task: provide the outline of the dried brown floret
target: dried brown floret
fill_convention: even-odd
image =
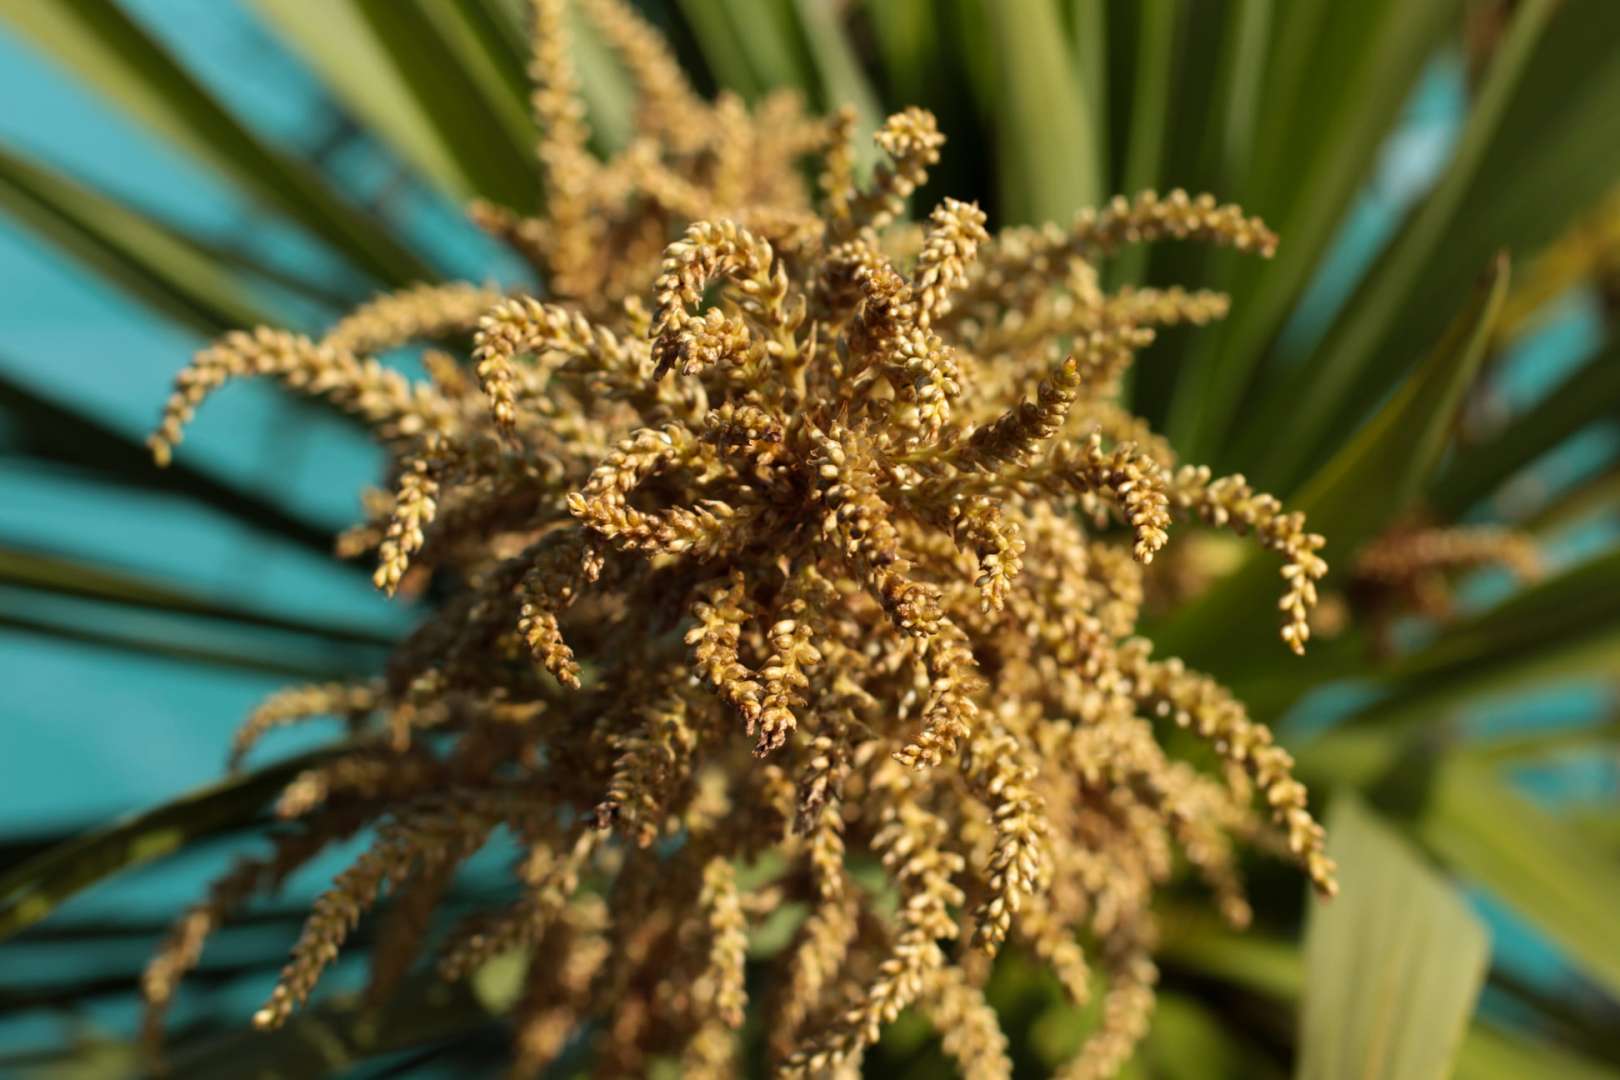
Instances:
[[[271,730],[311,718],[328,715],[352,719],[373,712],[381,702],[383,686],[379,680],[360,683],[330,683],[290,688],[278,692],[260,704],[251,714],[233,738],[228,764],[229,768],[236,769],[262,737]]]
[[[986,216],[977,206],[947,198],[930,216],[930,226],[913,275],[913,289],[917,296],[919,322],[927,327],[935,316],[949,313],[952,292],[966,280],[968,266],[973,260],[980,245],[988,243],[990,238],[984,227]]]
[[[707,964],[694,985],[693,992],[729,1029],[741,1028],[747,1003],[744,981],[747,940],[747,926],[738,895],[735,871],[730,861],[724,857],[713,857],[704,865],[703,884],[698,897],[699,909],[704,912],[710,937]]]
[[[397,590],[409,567],[410,559],[425,544],[425,528],[432,523],[436,513],[439,484],[432,474],[428,462],[422,458],[412,458],[403,463],[398,481],[393,508],[387,528],[379,547],[379,565],[373,576],[374,585],[391,595]]]
[[[688,376],[722,361],[738,362],[744,358],[752,340],[746,324],[713,308],[706,316],[695,316],[687,309],[700,303],[707,286],[723,276],[742,293],[744,308],[759,312],[758,298],[771,291],[770,271],[774,255],[770,244],[732,221],[702,222],[692,225],[684,238],[668,247],[655,287],[656,305],[652,330],[657,379],[675,366]]]
[[[472,329],[483,315],[501,298],[500,290],[461,283],[449,283],[441,285],[420,285],[380,296],[354,310],[332,327],[321,341],[322,346],[342,352],[369,354],[383,352],[414,340],[435,338]]]
[[[1317,553],[1326,542],[1322,536],[1305,531],[1303,514],[1285,512],[1276,497],[1254,491],[1240,474],[1213,479],[1207,467],[1184,466],[1175,473],[1170,486],[1172,503],[1179,510],[1190,513],[1219,528],[1230,528],[1240,533],[1252,531],[1261,544],[1285,557],[1281,573],[1288,587],[1278,604],[1286,619],[1281,631],[1282,640],[1296,653],[1303,653],[1310,631],[1308,617],[1318,598],[1316,583],[1327,574],[1327,564]]]
[[[1059,1072],[1063,1080],[1088,1080],[1115,1075],[1126,1062],[1146,1033],[1155,1002],[1154,989],[1159,973],[1144,948],[1124,948],[1120,956],[1108,965],[1109,985],[1103,996],[1103,1014],[1099,1029],[1088,1038],[1077,1057]]]
[[[854,198],[851,215],[854,225],[880,231],[902,214],[911,194],[926,181],[928,169],[938,162],[944,139],[932,114],[923,109],[911,108],[890,117],[873,137],[888,159],[878,166],[871,188]]]
[[[948,908],[962,902],[963,894],[951,879],[962,870],[962,857],[937,845],[948,826],[905,796],[903,783],[890,786],[900,801],[885,809],[884,822],[872,844],[897,879],[901,897],[891,954],[879,966],[877,978],[838,1014],[823,1031],[788,1060],[785,1071],[789,1075],[820,1075],[854,1060],[877,1039],[882,1027],[919,998],[927,982],[947,963],[938,941],[955,937],[957,930]]]
[[[1024,466],[1040,445],[1053,438],[1063,428],[1071,408],[1078,397],[1082,383],[1081,368],[1071,355],[1040,384],[1035,402],[1022,402],[991,422],[974,430],[960,450],[951,457],[950,465],[966,471],[996,471],[999,466],[1010,464]]]
[[[141,993],[144,1005],[141,1030],[143,1046],[155,1062],[160,1053],[164,1020],[182,977],[197,965],[208,937],[252,899],[277,892],[287,878],[329,846],[347,837],[362,825],[364,817],[349,812],[307,825],[302,831],[278,834],[273,855],[266,857],[243,857],[209,886],[206,898],[188,908],[176,921],[141,974]]]
[[[598,280],[596,250],[602,239],[604,222],[593,214],[589,189],[601,166],[588,151],[589,129],[566,30],[567,0],[531,0],[533,19],[533,54],[529,69],[534,85],[531,102],[533,114],[544,135],[538,149],[550,227],[545,248],[548,284],[557,295],[572,297],[585,296]]]
[[[147,442],[159,464],[168,462],[185,426],[203,400],[230,379],[260,376],[276,378],[292,389],[311,396],[325,398],[392,440],[450,427],[455,422],[451,406],[430,386],[413,387],[398,373],[347,351],[316,343],[300,335],[262,327],[252,332],[235,332],[199,352],[188,367],[180,373],[157,432]]]
[[[638,129],[650,135],[676,141],[677,146],[689,150],[701,144],[708,107],[692,90],[672,51],[663,39],[626,0],[583,0],[581,5],[608,43],[617,51],[634,83],[637,94]]]
[[[933,973],[918,1002],[941,1036],[943,1050],[955,1062],[961,1076],[985,1080],[1010,1080],[1014,1071],[1005,1036],[1001,1031],[996,1013],[980,989],[968,983],[959,969],[947,967]]]
[[[986,876],[987,894],[976,915],[977,943],[993,955],[1005,940],[1026,897],[1048,886],[1051,872],[1047,843],[1048,824],[1041,799],[1026,786],[1038,776],[1038,770],[1024,758],[1026,752],[1015,737],[1003,729],[987,734],[971,743],[963,771],[975,795],[990,808],[996,840]]]
[[[630,837],[637,847],[646,848],[662,834],[671,799],[691,772],[693,752],[702,734],[686,700],[677,694],[647,707],[640,725],[615,742],[618,753],[604,796],[592,812],[597,828],[612,828]]]
[[[1190,240],[1216,243],[1268,257],[1275,252],[1277,237],[1258,219],[1247,216],[1236,205],[1220,205],[1209,193],[1192,197],[1178,188],[1162,198],[1152,191],[1140,192],[1132,201],[1118,195],[1101,211],[1082,210],[1076,217],[1066,241],[1072,250],[1095,250],[1107,253],[1126,243],[1147,243],[1162,239]]]
[[[827,1011],[831,991],[837,988],[839,975],[857,935],[859,909],[855,900],[845,896],[823,900],[813,909],[800,926],[788,951],[789,958],[786,971],[777,990],[777,1005],[770,1011],[774,1019],[769,1040],[773,1058],[780,1062],[788,1058],[806,1034],[806,1024]]]
[[[489,795],[452,796],[384,826],[375,845],[336,879],[332,888],[318,898],[289,960],[267,1003],[254,1016],[254,1024],[261,1029],[276,1028],[303,1002],[365,910],[371,908],[385,888],[398,888],[414,874],[430,874],[459,863],[482,846],[491,830],[509,813],[509,798]]]

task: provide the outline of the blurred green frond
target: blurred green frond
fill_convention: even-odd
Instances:
[[[215,99],[161,44],[111,0],[84,0],[70,4],[7,4],[0,8],[0,20],[5,20],[105,98],[262,205],[290,217],[352,259],[356,266],[381,281],[397,285],[434,277],[431,271],[378,220],[342,198],[308,165],[267,144]]]
[[[1349,794],[1339,796],[1328,819],[1331,849],[1346,882],[1343,894],[1329,902],[1314,899],[1305,940],[1305,980],[1299,1062],[1295,1075],[1305,1080],[1364,1078],[1415,1080],[1448,1074],[1484,978],[1489,948],[1484,928],[1451,888]]]
[[[290,759],[224,781],[90,833],[0,873],[0,941],[36,923],[69,898],[105,878],[172,854],[191,842],[231,827],[247,824],[296,774],[336,752],[332,747]]]

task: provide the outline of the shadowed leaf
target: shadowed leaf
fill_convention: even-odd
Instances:
[[[335,194],[309,166],[268,145],[235,117],[134,20],[110,0],[79,0],[66,4],[0,4],[0,16],[120,108],[260,202],[295,219],[377,279],[396,285],[433,278],[433,273],[377,221]]]
[[[335,752],[325,750],[302,755],[194,792],[155,809],[136,814],[35,857],[0,875],[0,941],[44,918],[67,899],[110,876],[174,853],[186,844],[226,828],[251,821],[278,791],[302,770]]]
[[[983,4],[982,17],[988,25],[996,75],[995,101],[982,103],[996,119],[999,196],[1003,223],[1066,222],[1079,209],[1097,204],[1103,191],[1096,153],[1095,122],[1055,7],[1044,0],[994,0]]]
[[[91,271],[163,316],[208,336],[227,328],[261,324],[270,318],[253,300],[242,282],[222,270],[217,259],[179,232],[55,171],[0,149],[0,206],[48,241],[73,256]]]

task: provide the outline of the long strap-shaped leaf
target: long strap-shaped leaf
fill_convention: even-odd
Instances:
[[[1475,180],[1421,272],[1410,279],[1410,290],[1373,352],[1375,358],[1343,404],[1352,415],[1365,410],[1379,398],[1398,359],[1400,343],[1427,338],[1434,331],[1451,301],[1466,287],[1468,265],[1503,247],[1519,260],[1562,235],[1614,185],[1620,167],[1620,67],[1620,6],[1600,0],[1574,0],[1557,4],[1497,128],[1497,134],[1475,172]]]
[[[238,279],[222,270],[217,260],[180,233],[56,171],[17,156],[0,147],[0,207],[103,278],[161,314],[203,334],[212,335],[228,327],[252,326],[268,319]]]
[[[800,30],[805,39],[820,85],[819,102],[827,111],[848,105],[856,110],[858,129],[862,136],[856,140],[857,160],[865,163],[876,157],[876,147],[865,134],[876,129],[883,119],[881,104],[856,55],[841,20],[838,6],[822,0],[795,0],[793,9],[797,16]]]
[[[1288,491],[1327,447],[1356,420],[1361,382],[1375,361],[1395,375],[1405,366],[1399,343],[1388,335],[1398,313],[1409,300],[1416,282],[1432,260],[1454,257],[1441,243],[1475,178],[1551,13],[1554,0],[1532,0],[1519,6],[1471,111],[1459,144],[1441,180],[1357,293],[1320,349],[1283,379],[1266,401],[1257,406],[1247,445],[1256,446],[1255,429],[1266,429],[1265,454],[1254,454],[1261,483]]]
[[[1484,978],[1489,946],[1484,928],[1451,887],[1423,863],[1395,832],[1382,824],[1350,794],[1339,795],[1328,820],[1330,852],[1338,862],[1343,891],[1333,901],[1312,900],[1305,942],[1306,967],[1297,1076],[1303,1080],[1427,1080],[1448,1074]]]
[[[0,19],[7,21],[109,101],[250,195],[254,200],[297,221],[380,282],[401,284],[434,278],[432,270],[392,237],[382,224],[332,192],[311,168],[264,142],[203,87],[154,37],[109,0],[74,0],[70,3],[0,4]]]
[[[255,8],[272,29],[310,63],[343,104],[370,127],[380,133],[387,143],[437,188],[458,199],[465,199],[478,191],[478,181],[447,140],[447,135],[419,105],[407,76],[372,29],[359,5],[348,0],[311,4],[295,0],[256,0]]]
[[[141,610],[163,612],[225,621],[233,625],[262,628],[312,636],[325,641],[383,647],[393,644],[392,636],[370,629],[274,616],[196,596],[183,590],[128,573],[47,554],[15,549],[0,544],[0,585],[24,587],[52,594],[110,603]]]
[[[453,1038],[494,1022],[514,1004],[516,993],[490,992],[489,983],[511,981],[486,977],[485,969],[511,967],[514,958],[498,956],[466,981],[445,982],[430,971],[411,976],[382,1005],[368,1006],[361,995],[345,995],[293,1016],[282,1028],[267,1033],[249,1029],[226,1034],[175,1054],[168,1074],[179,1080],[227,1075],[300,1077],[341,1074],[377,1056]]]
[[[1233,293],[1233,318],[1191,341],[1172,405],[1168,435],[1189,460],[1221,461],[1216,452],[1224,447],[1263,353],[1311,276],[1424,64],[1454,26],[1461,0],[1357,0],[1291,0],[1277,5],[1246,186],[1221,193],[1265,217],[1283,239],[1274,261],[1214,261],[1230,273],[1212,283]]]
[[[324,0],[316,5],[297,0],[257,0],[256,6],[269,23],[315,66],[324,81],[435,185],[458,201],[480,195],[526,211],[536,206],[536,166],[521,123],[513,117],[505,89],[467,61],[474,58],[456,48],[473,42],[446,37],[446,31],[472,33],[475,28],[453,12],[428,13],[428,5],[371,0]]]
[[[84,610],[77,608],[66,614],[17,611],[14,594],[0,610],[0,628],[102,648],[109,648],[190,665],[209,665],[240,673],[245,672],[310,682],[348,679],[378,668],[380,657],[373,651],[350,646],[310,648],[307,640],[268,644],[263,632],[208,633],[183,625],[169,615],[143,619],[136,625],[109,626],[106,620],[86,617]]]
[[[1161,964],[1171,971],[1186,970],[1292,1005],[1301,997],[1307,979],[1301,951],[1291,942],[1254,930],[1238,933],[1220,925],[1205,913],[1189,910],[1166,918],[1160,952]],[[1557,1077],[1561,1080],[1612,1080],[1613,1071],[1598,1064],[1610,1056],[1588,1057],[1560,1040],[1558,1046],[1516,1026],[1501,1027],[1504,1017],[1476,1018],[1464,1033],[1455,1064],[1455,1075],[1473,1080],[1523,1080],[1528,1077]],[[1582,1030],[1589,1039],[1594,1032]]]
[[[1612,671],[1620,660],[1620,552],[1610,552],[1518,593],[1488,611],[1444,631],[1434,643],[1399,662],[1380,680],[1391,689],[1388,695],[1351,720],[1353,724],[1387,727],[1428,717],[1494,693],[1523,689],[1561,677]]]
[[[1066,222],[1079,209],[1097,204],[1102,196],[1102,177],[1097,159],[1096,116],[1086,98],[1085,83],[1076,73],[1073,56],[1056,7],[1047,0],[978,0],[988,26],[997,78],[995,100],[981,103],[986,113],[996,118],[998,192],[1003,223]]]
[[[1068,16],[1071,27],[1076,71],[1092,123],[1095,168],[1100,182],[1112,175],[1110,137],[1110,113],[1109,14],[1107,0],[1067,0]]]
[[[182,495],[204,504],[254,528],[324,556],[330,556],[333,548],[333,530],[295,515],[261,496],[237,490],[199,470],[183,459],[165,468],[157,467],[141,440],[5,377],[0,377],[0,413],[11,427],[13,443],[27,458],[92,470],[96,477]]]
[[[1610,345],[1541,401],[1516,418],[1484,444],[1468,447],[1434,480],[1428,500],[1442,516],[1454,517],[1484,498],[1523,467],[1599,418],[1620,413],[1620,343]]]
[[[1611,997],[1620,997],[1620,924],[1612,916],[1613,898],[1620,893],[1620,868],[1591,849],[1585,832],[1526,798],[1476,754],[1451,754],[1435,761],[1411,826],[1413,835],[1463,879],[1482,887],[1559,945],[1567,962],[1599,983]],[[1348,730],[1335,732],[1299,750],[1299,763],[1307,776],[1332,775],[1361,785],[1372,784],[1398,766],[1405,741],[1391,738],[1387,731]]]
[[[1620,461],[1615,461],[1595,475],[1557,494],[1544,504],[1536,507],[1522,523],[1523,527],[1538,533],[1556,532],[1574,523],[1590,519],[1604,511],[1620,507]]]
[[[1120,189],[1129,194],[1159,187],[1166,148],[1166,137],[1171,118],[1170,104],[1176,80],[1173,64],[1183,6],[1172,0],[1145,0],[1115,11],[1116,18],[1134,18],[1136,43],[1132,91],[1129,100],[1129,119]],[[1147,247],[1131,246],[1117,255],[1108,269],[1111,283],[1139,283],[1149,255]]]
[[[136,814],[37,856],[0,875],[0,941],[41,920],[64,901],[103,879],[168,855],[205,836],[250,822],[273,796],[301,771],[331,755],[331,749],[296,757],[196,791],[150,811]]]

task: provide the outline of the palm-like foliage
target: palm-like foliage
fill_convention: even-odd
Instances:
[[[1347,895],[1306,919],[1296,880],[1257,878],[1257,931],[1238,940],[1192,916],[1168,918],[1164,1016],[1137,1064],[1151,1075],[1207,1075],[1215,1059],[1242,1075],[1282,1070],[1292,1058],[1307,1075],[1431,1075],[1457,1051],[1466,1075],[1574,1074],[1620,1058],[1610,1018],[1620,995],[1620,926],[1609,913],[1620,886],[1613,807],[1536,804],[1512,781],[1515,771],[1603,751],[1613,723],[1478,737],[1471,709],[1533,689],[1609,677],[1620,643],[1620,557],[1610,548],[1487,605],[1424,620],[1413,645],[1379,630],[1419,575],[1357,574],[1366,554],[1420,531],[1499,520],[1543,543],[1615,513],[1615,469],[1524,499],[1542,455],[1620,409],[1614,339],[1533,405],[1503,414],[1489,405],[1517,377],[1514,356],[1551,302],[1596,289],[1612,310],[1620,247],[1606,193],[1620,182],[1620,8],[1604,0],[1110,2],[1106,0],[683,0],[642,5],[672,33],[699,80],[751,98],[789,84],[820,106],[853,103],[869,128],[887,106],[927,105],[954,139],[933,186],[958,198],[978,194],[1002,224],[1062,219],[1111,191],[1156,186],[1214,190],[1263,215],[1285,240],[1270,264],[1181,248],[1118,260],[1115,279],[1199,281],[1231,292],[1232,318],[1184,340],[1168,334],[1137,371],[1134,400],[1187,457],[1241,470],[1310,514],[1354,619],[1287,665],[1257,630],[1276,591],[1270,563],[1241,560],[1152,631],[1167,650],[1223,677],[1263,720],[1313,717],[1309,692],[1328,683],[1355,685],[1358,704],[1331,729],[1282,728],[1314,786],[1344,793],[1339,846]],[[373,290],[438,276],[385,216],[245,124],[138,22],[109,0],[0,5],[1,19],[175,150],[323,248],[339,271],[312,285],[258,253],[229,249],[12,151],[0,149],[0,206],[165,318],[204,336],[256,321],[314,324]],[[536,200],[520,3],[503,0],[256,0],[254,12],[316,71],[346,115],[375,134],[417,183],[458,203],[477,196],[524,209]],[[115,636],[97,620],[0,614],[3,625],[250,669],[326,676],[375,664],[377,632],[206,602],[182,586],[14,547],[0,534],[0,568],[9,587],[164,613],[150,634]],[[0,876],[0,934],[49,932],[53,907],[104,877],[249,825],[298,763],[283,763],[20,862]],[[376,1024],[341,1002],[273,1037],[196,1039],[189,1067],[203,1071],[244,1054],[298,1074],[320,1023],[347,1061],[430,1042],[477,1056],[512,987],[493,969],[465,995],[411,984]],[[322,525],[192,467],[156,473],[128,434],[9,382],[0,400],[30,454],[198,500],[260,532],[325,550]],[[1465,70],[1468,111],[1441,172],[1366,266],[1325,279],[1338,234],[1416,82],[1437,62]],[[1065,1048],[1074,1023],[1053,992],[1005,962],[991,990],[1031,1069]],[[1473,1007],[1486,947],[1456,895],[1460,886],[1486,898],[1562,957],[1558,979],[1531,981],[1499,941],[1481,1008]],[[624,75],[583,27],[580,65],[597,138],[612,146],[628,131]],[[882,1064],[928,1073],[931,1051],[902,1027],[884,1043]],[[1398,898],[1356,888],[1358,882],[1404,883]],[[252,962],[275,966],[273,941]]]

